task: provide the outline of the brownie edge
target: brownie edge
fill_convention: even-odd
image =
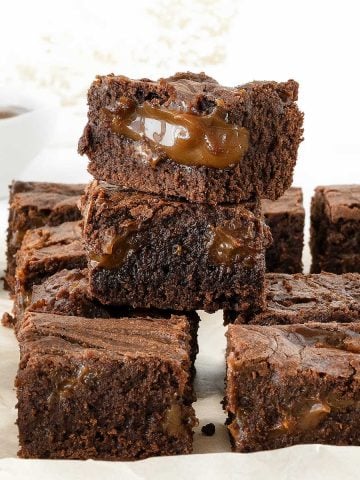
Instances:
[[[230,325],[228,331],[226,394],[224,405],[228,415],[227,423],[233,450],[237,452],[249,452],[279,448],[300,444],[360,445],[360,418],[359,414],[360,396],[359,372],[360,368],[360,324],[311,323],[304,325],[264,326]]]
[[[20,247],[24,236],[27,230],[34,229],[46,225],[51,226],[55,226],[65,222],[80,220],[81,215],[77,205],[81,194],[82,194],[86,185],[80,184],[71,184],[40,182],[35,182],[13,181],[9,188],[9,211],[7,241],[7,265],[5,273],[4,285],[13,295],[15,286],[16,254]]]
[[[224,323],[243,323],[263,325],[273,325],[315,322],[327,323],[332,322],[345,323],[360,322],[360,273],[335,274],[323,272],[319,274],[291,274],[267,273],[265,282],[266,302],[266,307],[260,312],[247,316],[231,311],[224,311]]]
[[[304,234],[305,212],[303,205],[303,197],[301,188],[291,187],[277,201],[262,200],[261,205],[265,221],[270,228],[273,239],[273,243],[267,248],[266,255],[266,268],[267,272],[289,273],[289,274],[302,272],[303,267],[302,262],[302,255],[304,240]]]
[[[123,460],[134,460],[152,456],[190,453],[192,449],[193,427],[196,423],[195,413],[191,405],[194,398],[191,379],[191,350],[190,327],[185,318],[173,316],[169,319],[132,318],[112,319],[89,319],[42,313],[28,313],[19,335],[20,349],[20,365],[16,380],[18,403],[18,422],[20,447],[19,456],[25,458],[49,458]]]
[[[210,205],[171,199],[138,192],[127,192],[103,182],[93,181],[86,190],[81,207],[83,214],[83,239],[89,258],[90,293],[103,304],[126,305],[135,308],[169,309],[183,311],[204,310],[210,313],[223,308],[231,308],[238,311],[257,310],[263,307],[264,297],[265,248],[271,239],[269,230],[262,220],[258,203],[227,205]]]

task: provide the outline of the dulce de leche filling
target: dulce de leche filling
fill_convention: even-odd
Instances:
[[[254,265],[256,260],[255,256],[261,252],[261,248],[258,247],[253,237],[253,233],[250,228],[243,227],[242,229],[223,226],[218,226],[212,229],[212,235],[208,246],[210,259],[218,264],[231,265],[236,262],[243,262],[250,267]]]
[[[209,115],[200,115],[168,109],[161,107],[155,107],[146,102],[141,105],[126,97],[121,97],[115,111],[103,109],[105,116],[111,120],[111,128],[114,133],[122,135],[136,141],[147,139],[152,146],[159,147],[169,158],[180,164],[192,166],[205,166],[219,169],[229,167],[240,162],[248,149],[249,143],[249,131],[244,127],[227,123],[225,114],[220,107],[216,107]]]
[[[136,233],[139,231],[140,227],[139,223],[133,221],[123,228],[123,232],[121,234],[109,237],[104,247],[104,252],[100,254],[90,251],[89,256],[91,260],[97,263],[97,266],[103,267],[108,269],[121,267],[121,266],[125,261],[128,255],[139,247],[139,243],[136,239]]]

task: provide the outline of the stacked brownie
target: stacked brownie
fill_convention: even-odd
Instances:
[[[278,199],[290,185],[298,148],[302,135],[302,116],[296,105],[298,84],[292,80],[285,83],[255,82],[234,88],[223,87],[207,75],[186,73],[153,82],[146,79],[136,81],[113,75],[97,78],[89,90],[88,100],[89,106],[88,123],[79,144],[79,151],[89,156],[89,170],[96,178],[87,189],[81,205],[84,223],[83,238],[89,261],[89,287],[92,295],[104,304],[135,307],[186,310],[202,309],[211,312],[224,308],[241,312],[260,311],[264,304],[264,252],[270,241],[269,231],[262,221],[260,198]]]
[[[192,448],[192,431],[196,418],[191,405],[195,398],[192,384],[197,346],[196,334],[199,320],[195,310],[211,312],[224,309],[241,318],[253,318],[265,309],[265,253],[271,242],[270,230],[264,220],[264,214],[273,231],[278,228],[282,254],[274,262],[282,262],[287,272],[301,270],[301,259],[285,253],[288,204],[279,215],[269,207],[268,216],[263,203],[266,198],[275,203],[290,186],[302,132],[303,116],[296,105],[298,86],[296,82],[254,82],[233,88],[223,87],[207,75],[186,73],[157,81],[145,79],[134,81],[122,76],[98,77],[90,88],[88,122],[79,143],[79,152],[89,156],[89,170],[95,178],[86,188],[79,203],[82,219],[65,217],[55,225],[47,219],[25,234],[16,258],[15,301],[14,314],[21,355],[17,382],[21,456],[29,458],[76,458],[135,459],[155,455],[189,453]],[[294,214],[290,221],[301,231],[301,193],[294,189]],[[300,232],[295,239],[298,251],[303,241]]]

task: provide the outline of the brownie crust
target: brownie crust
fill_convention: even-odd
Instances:
[[[302,139],[303,116],[296,104],[298,93],[298,85],[293,79],[282,83],[270,82],[253,82],[233,88],[222,87],[213,79],[203,74],[179,73],[171,77],[154,81],[146,79],[132,80],[123,76],[98,76],[89,89],[88,98],[88,122],[79,143],[79,152],[87,155],[90,161],[88,170],[96,178],[128,189],[168,196],[181,197],[194,202],[213,203],[235,203],[260,197],[274,200],[282,195],[291,184],[299,144]],[[145,138],[135,141],[120,134],[112,132],[110,123],[103,115],[104,110],[115,113],[119,107],[119,99],[129,99],[140,105],[148,104],[152,107],[200,116],[209,115],[218,107],[223,111],[228,123],[246,129],[249,135],[248,148],[240,162],[225,168],[183,165],[172,160],[160,148],[154,149]]]
[[[324,273],[318,274],[266,274],[265,286],[266,296],[266,306],[263,311],[256,314],[247,316],[228,311],[224,311],[224,323],[245,323],[263,325],[292,324],[301,324],[311,322],[320,322],[324,323],[335,322],[341,323],[360,322],[360,274],[355,273],[341,274]]]
[[[168,199],[136,192],[126,192],[102,182],[93,181],[87,189],[82,201],[83,220],[84,224],[83,239],[90,260],[89,265],[90,293],[103,304],[126,305],[135,308],[154,308],[187,311],[201,309],[210,312],[231,306],[236,311],[257,310],[263,306],[263,288],[265,264],[264,249],[271,239],[268,227],[262,222],[258,204],[240,205],[215,206]]]
[[[64,222],[80,220],[80,212],[77,205],[81,194],[82,194],[86,185],[80,184],[66,184],[56,183],[34,182],[13,181],[9,188],[9,214],[7,240],[7,268],[5,274],[4,287],[14,293],[15,283],[16,253],[20,247],[24,236],[27,230],[45,226],[55,226]]]
[[[87,319],[79,317],[69,317],[43,313],[28,313],[19,337],[21,360],[16,382],[18,401],[18,420],[20,448],[19,455],[24,458],[46,458],[132,460],[158,455],[166,455],[190,453],[192,449],[192,428],[197,422],[191,403],[194,397],[191,380],[190,331],[186,318],[174,316],[170,319]]]
[[[334,185],[317,187],[311,203],[311,235],[310,244],[312,256],[311,273],[326,271],[335,273],[360,272],[360,185]]]
[[[360,396],[359,370],[360,366],[360,324],[329,324],[311,323],[306,325],[268,326],[252,326],[230,325],[227,335],[228,340],[227,359],[227,380],[225,406],[228,416],[228,427],[234,452],[246,452],[274,449],[298,444],[317,443],[336,445],[360,445],[360,418],[359,414]]]
[[[303,268],[302,261],[302,254],[304,242],[304,233],[305,211],[303,205],[303,197],[301,188],[291,187],[285,194],[276,201],[262,200],[261,205],[265,221],[270,228],[273,239],[273,243],[267,248],[266,255],[266,269],[268,272],[289,273],[301,273]]]

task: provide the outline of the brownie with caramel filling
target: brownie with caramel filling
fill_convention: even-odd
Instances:
[[[191,405],[195,398],[191,378],[191,329],[186,316],[174,316],[165,319],[151,318],[93,319],[44,313],[28,313],[19,334],[20,352],[20,364],[16,380],[18,402],[19,456],[25,458],[56,458],[79,459],[132,460],[153,456],[191,453],[192,448],[193,427],[196,423],[195,413]]]
[[[228,427],[233,450],[239,452],[248,452],[273,449],[298,444],[319,443],[337,445],[360,445],[360,324],[310,323],[305,325],[269,326],[256,326],[230,325],[227,334],[227,364],[225,408],[228,414]]]
[[[325,323],[334,322],[360,322],[360,273],[336,274],[323,272],[319,274],[266,274],[265,286],[266,298],[266,306],[263,311],[248,316],[229,311],[224,311],[224,323],[244,323],[264,325],[304,323],[311,322],[321,322]]]
[[[222,86],[215,80],[202,73],[196,74],[187,72],[155,81],[147,79],[133,80],[123,76],[98,76],[89,89],[88,98],[88,122],[79,143],[79,153],[89,156],[89,172],[97,179],[132,190],[185,198],[190,201],[206,203],[235,203],[260,197],[274,200],[282,195],[291,184],[299,144],[302,138],[303,115],[297,107],[298,85],[294,80],[279,83],[272,81],[253,82],[232,88]]]
[[[88,187],[82,200],[83,224],[83,241],[89,257],[89,286],[91,294],[103,304],[122,305],[138,308],[151,308],[181,310],[204,310],[212,312],[225,307],[238,311],[259,310],[263,305],[263,290],[265,263],[265,248],[268,244],[270,235],[268,227],[262,222],[259,204],[209,205],[171,199],[144,193],[123,191],[116,187],[95,180]]]
[[[54,226],[67,221],[75,221],[80,219],[80,212],[77,205],[80,195],[84,192],[85,185],[79,184],[46,183],[42,182],[33,182],[13,181],[10,186],[9,205],[9,215],[7,241],[7,268],[5,274],[5,285],[13,294],[15,285],[16,253],[21,245],[22,240],[27,230],[37,228],[45,225]]]
[[[193,364],[198,351],[197,332],[200,319],[196,312],[179,312],[171,310],[162,310],[132,309],[128,307],[114,307],[110,305],[102,305],[90,296],[88,273],[87,269],[74,269],[70,270],[64,269],[45,279],[42,283],[35,285],[26,293],[21,289],[16,289],[14,308],[15,330],[16,334],[22,328],[24,315],[28,312],[35,312],[50,313],[68,316],[76,316],[90,318],[116,318],[133,317],[170,318],[174,315],[179,315],[184,317],[188,320],[191,331],[191,337],[193,341],[191,357]]]
[[[335,273],[360,272],[360,184],[356,185],[337,185],[317,187],[311,203],[311,237],[310,244],[312,256],[311,272],[316,273],[326,271]]]
[[[87,263],[86,255],[81,238],[81,229],[80,222],[65,222],[57,226],[50,227],[46,226],[27,231],[24,237],[21,247],[17,252],[16,285],[16,291],[22,291],[26,294],[31,289],[32,285],[41,283],[45,279],[56,272],[65,268],[71,269],[76,268],[85,268]]]
[[[268,272],[293,273],[298,273],[302,271],[302,255],[304,239],[304,233],[305,211],[303,205],[303,197],[301,188],[292,187],[286,191],[284,195],[275,201],[266,200],[262,200],[261,205],[265,220],[271,231],[273,242],[268,248],[266,252],[266,268]]]

